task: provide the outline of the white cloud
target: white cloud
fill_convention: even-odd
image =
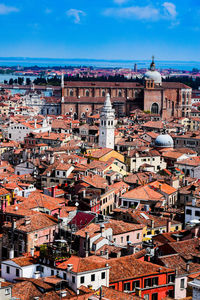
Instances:
[[[163,2],[165,3],[155,6],[152,5],[142,6],[118,7],[109,8],[104,11],[104,15],[107,16],[116,17],[120,19],[134,19],[147,21],[152,22],[162,20],[167,20],[172,22],[171,27],[175,27],[175,26],[179,25],[179,21],[177,19],[177,12],[176,7],[173,3],[169,2]],[[116,2],[125,1],[123,0],[113,0]]]
[[[169,2],[165,2],[164,1],[163,6],[165,10],[165,12],[169,17],[176,18],[177,14],[176,7],[173,3]]]
[[[46,8],[45,11],[46,14],[48,14],[52,13],[52,10],[48,8]]]
[[[75,9],[69,9],[66,13],[68,17],[72,17],[74,22],[74,23],[79,24],[81,20],[81,16],[85,16],[86,14],[84,11]]]
[[[125,3],[130,0],[114,0],[114,3],[116,3],[120,5]]]
[[[17,8],[12,6],[8,6],[4,4],[0,4],[0,15],[5,15],[13,12],[17,12],[20,10]]]
[[[159,10],[151,6],[139,7],[141,6],[130,6],[132,7],[117,8],[113,8],[107,9],[104,13],[105,15],[110,16],[117,16],[123,18],[134,18],[142,20],[157,20],[155,19],[159,18]]]

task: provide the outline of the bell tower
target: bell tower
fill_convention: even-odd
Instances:
[[[106,96],[106,101],[105,99],[104,105],[101,111],[100,118],[100,126],[99,143],[99,147],[105,148],[109,148],[114,149],[114,141],[115,135],[114,137],[115,131],[115,127],[114,123],[115,119],[115,111],[112,107],[112,106],[109,93]]]

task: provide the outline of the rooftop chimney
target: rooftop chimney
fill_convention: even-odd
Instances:
[[[12,249],[14,248],[10,249],[9,254],[9,259],[13,259],[14,257],[14,249]]]
[[[192,206],[194,206],[195,208],[196,204],[196,198],[194,196],[192,199]]]
[[[100,228],[101,236],[102,234],[105,230],[105,225],[103,224],[100,225]]]
[[[190,264],[188,262],[186,265],[186,271],[189,272],[190,270]]]
[[[16,219],[13,219],[12,224],[12,229],[16,229]]]
[[[34,247],[30,249],[30,253],[33,258],[34,256]]]
[[[40,277],[40,272],[38,271],[37,270],[34,274],[34,278],[37,279],[41,278]]]
[[[154,228],[155,223],[154,220],[151,220],[151,228]]]
[[[167,222],[167,232],[169,233],[171,230],[171,220],[168,219]]]
[[[73,266],[73,264],[67,264],[67,271],[68,271],[72,270]]]
[[[31,222],[31,221],[30,217],[26,217],[25,220],[25,225],[29,225]]]

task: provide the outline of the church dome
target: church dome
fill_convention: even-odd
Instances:
[[[161,75],[158,71],[154,70],[150,70],[146,72],[144,76],[144,79],[147,80],[153,80],[155,84],[160,84],[162,83],[162,79]]]
[[[151,63],[149,71],[146,72],[144,76],[144,79],[147,80],[153,80],[155,84],[157,84],[161,85],[162,81],[162,79],[161,75],[157,70],[156,72],[156,68],[154,60],[154,55],[152,58],[152,63]]]
[[[173,140],[171,136],[167,134],[162,134],[158,136],[157,137],[155,141],[155,147],[169,148],[173,148],[174,144]]]

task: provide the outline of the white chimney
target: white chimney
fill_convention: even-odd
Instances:
[[[195,207],[196,205],[196,198],[192,198],[192,206]]]
[[[10,249],[9,254],[9,259],[13,259],[14,257],[14,249]]]
[[[30,253],[33,258],[34,256],[34,247],[30,249]]]
[[[40,277],[40,272],[38,271],[37,270],[34,274],[34,278],[37,279],[41,278]]]
[[[73,264],[68,264],[67,267],[67,271],[68,271],[72,270],[73,266]]]

